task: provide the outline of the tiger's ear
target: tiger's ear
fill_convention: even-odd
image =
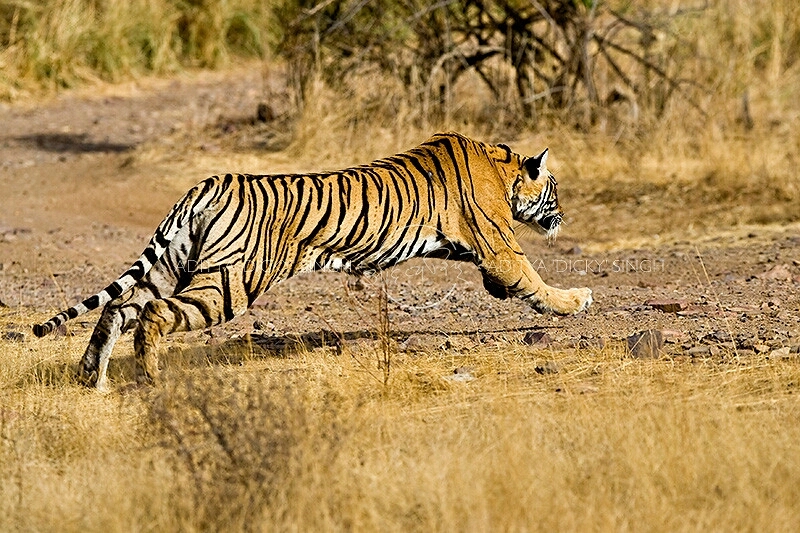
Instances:
[[[546,163],[549,151],[549,148],[545,148],[542,153],[541,153],[533,159],[538,160],[538,169],[542,169],[546,168]]]
[[[497,145],[497,147],[503,149],[506,153],[505,160],[504,158],[503,163],[507,163],[511,161],[511,157],[513,152],[511,148],[508,145],[501,143]]]
[[[546,163],[549,151],[546,147],[543,152],[536,156],[527,159],[525,163],[525,167],[531,179],[536,180],[542,170],[546,169]]]

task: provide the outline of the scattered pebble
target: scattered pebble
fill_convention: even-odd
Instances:
[[[782,347],[774,350],[770,352],[769,357],[771,359],[782,359],[789,358],[791,351],[791,347],[785,346],[787,347]]]
[[[669,299],[655,299],[646,301],[644,304],[660,311],[667,313],[676,313],[684,310],[689,307],[689,302],[685,300]]]
[[[633,357],[642,359],[655,358],[660,357],[664,342],[662,331],[653,329],[646,330],[632,334],[627,339],[628,350]]]
[[[733,339],[730,333],[726,331],[722,330],[715,330],[703,338],[704,342],[719,344],[717,343],[722,343],[731,342]]]
[[[711,351],[710,350],[709,346],[702,345],[698,345],[690,348],[687,352],[689,355],[694,356],[709,355]]]
[[[552,339],[546,331],[542,330],[534,330],[526,333],[523,339],[523,343],[527,345],[541,347],[546,347],[552,345]]]
[[[253,323],[253,327],[254,329],[263,331],[264,330],[273,330],[275,327],[273,323],[272,322],[268,322],[261,320],[255,320]]]
[[[347,287],[349,290],[360,291],[365,290],[365,285],[363,281],[361,276],[349,276],[347,279]]]

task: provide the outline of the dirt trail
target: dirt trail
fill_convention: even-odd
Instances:
[[[590,286],[597,301],[588,314],[566,318],[540,317],[517,301],[498,301],[485,294],[475,267],[437,261],[414,261],[387,272],[391,317],[398,341],[406,350],[469,349],[477,344],[520,342],[531,329],[545,329],[553,347],[595,350],[645,328],[658,328],[667,334],[667,352],[676,357],[729,358],[737,349],[740,357],[800,345],[800,234],[796,225],[719,232],[699,242],[679,241],[635,249],[613,250],[585,235],[567,232],[553,249],[533,236],[522,239],[528,255],[545,280],[558,286]],[[49,312],[87,296],[108,283],[138,255],[152,231],[183,189],[163,176],[175,167],[137,156],[143,146],[168,146],[184,132],[192,132],[193,150],[203,149],[203,129],[224,119],[237,121],[254,112],[262,90],[259,72],[245,69],[234,74],[201,75],[179,81],[127,86],[107,94],[71,94],[36,106],[0,106],[0,299],[7,314],[23,311]],[[363,291],[347,290],[344,275],[316,274],[291,279],[264,296],[247,316],[212,332],[217,338],[246,333],[267,348],[278,349],[296,335],[313,344],[324,329],[350,340],[370,337],[376,323],[373,317],[378,280],[368,280]],[[71,327],[79,334],[86,334],[98,316],[95,312]],[[206,342],[206,333],[174,336],[192,342]],[[6,327],[27,333],[29,325],[12,320]]]

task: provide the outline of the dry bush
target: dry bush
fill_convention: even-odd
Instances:
[[[688,106],[698,108],[696,88],[705,88],[682,64],[691,57],[694,42],[680,32],[688,28],[686,19],[704,11],[704,7],[677,7],[654,3],[633,7],[624,2],[608,2],[549,0],[540,2],[469,0],[456,0],[432,4],[411,0],[377,3],[338,0],[316,3],[288,0],[278,4],[275,15],[283,32],[276,51],[290,62],[291,78],[303,95],[311,81],[319,77],[334,88],[346,88],[347,77],[377,72],[396,79],[406,89],[407,97],[417,101],[425,114],[448,120],[461,103],[454,88],[465,73],[474,73],[488,90],[489,100],[516,111],[516,126],[537,124],[540,116],[555,113],[557,117],[575,120],[584,128],[596,122],[605,109],[617,102],[627,103],[629,114],[660,117],[675,94]]]
[[[182,507],[192,528],[211,529],[247,529],[271,513],[271,507],[279,508],[291,501],[297,491],[303,491],[304,470],[315,464],[315,475],[327,476],[326,468],[334,464],[350,428],[343,418],[342,397],[324,385],[319,397],[314,396],[320,391],[299,380],[267,374],[235,373],[223,370],[211,370],[200,373],[167,377],[165,384],[154,392],[148,402],[149,418],[161,447],[165,450],[184,492],[175,504]]]

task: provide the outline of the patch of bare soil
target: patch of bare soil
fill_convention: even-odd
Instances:
[[[529,257],[546,282],[562,287],[587,286],[594,290],[595,303],[589,311],[574,317],[539,316],[518,301],[497,301],[486,293],[474,266],[435,260],[415,260],[354,285],[343,274],[319,273],[290,279],[259,299],[247,315],[210,331],[173,335],[171,343],[214,344],[240,336],[268,352],[281,354],[298,346],[349,345],[355,348],[377,342],[377,291],[387,287],[393,341],[407,353],[443,350],[468,351],[482,344],[530,343],[544,350],[600,350],[644,329],[658,329],[665,341],[661,354],[668,357],[730,360],[752,356],[795,357],[800,340],[800,238],[797,225],[714,232],[702,239],[678,240],[621,248],[593,241],[591,229],[576,222],[554,248],[533,236],[521,237]],[[72,304],[106,286],[138,256],[156,225],[188,184],[206,176],[164,179],[175,167],[161,159],[141,158],[143,147],[169,145],[177,139],[192,140],[173,147],[183,158],[209,151],[227,150],[232,144],[249,149],[269,147],[283,127],[252,125],[264,87],[259,71],[243,70],[232,73],[208,75],[99,95],[68,95],[34,106],[6,106],[0,109],[0,294],[0,314],[5,315],[1,342],[52,342],[56,350],[59,338],[31,341],[30,325],[17,318],[35,312],[45,315]],[[70,332],[86,336],[99,316],[97,311],[70,323]],[[634,227],[642,213],[632,210],[613,215],[619,227]],[[667,196],[658,200],[660,217],[679,210]]]

